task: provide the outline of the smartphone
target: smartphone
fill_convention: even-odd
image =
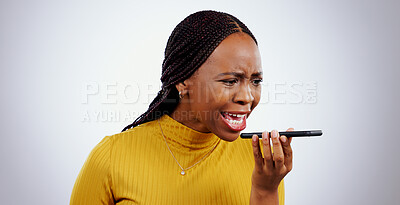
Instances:
[[[279,132],[280,137],[281,136],[284,135],[287,137],[306,137],[319,136],[323,135],[322,130],[306,130],[304,131],[297,131],[283,132]],[[259,138],[262,138],[262,132],[255,132],[251,133],[241,133],[240,136],[242,138],[252,138],[253,135],[258,135]],[[271,134],[269,131],[269,136],[271,136]]]

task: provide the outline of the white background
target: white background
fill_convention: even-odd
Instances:
[[[175,26],[188,15],[199,10],[210,9],[228,12],[242,20],[252,31],[258,40],[263,62],[265,82],[262,102],[248,121],[248,131],[294,128],[299,129],[323,128],[323,138],[293,139],[294,159],[294,169],[286,178],[286,204],[306,205],[369,204],[395,204],[399,202],[400,172],[398,144],[399,109],[400,25],[400,3],[396,1],[379,0],[297,1],[283,0],[255,1],[159,1],[146,3],[142,1],[16,1],[0,2],[1,131],[0,204],[67,204],[76,178],[89,152],[104,136],[117,133],[135,117],[139,113],[145,110],[158,89],[164,50],[168,37]],[[309,83],[316,85],[310,90],[317,95],[307,102]],[[137,103],[128,103],[137,97]]]

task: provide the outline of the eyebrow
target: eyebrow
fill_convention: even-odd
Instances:
[[[224,72],[226,73],[221,73],[217,75],[219,76],[232,75],[236,77],[243,77],[245,74],[242,72]],[[256,72],[258,73],[254,73],[250,76],[254,77],[257,76],[261,76],[262,74],[262,72]]]

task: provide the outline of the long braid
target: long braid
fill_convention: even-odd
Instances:
[[[133,123],[125,127],[122,132],[139,125],[159,118],[165,114],[171,114],[175,109],[179,102],[179,95],[175,85],[189,78],[207,59],[219,44],[229,35],[238,32],[243,32],[252,37],[257,45],[257,41],[248,28],[240,20],[233,16],[224,12],[209,11],[200,11],[192,14],[187,17],[177,25],[169,37],[165,51],[165,56],[162,67],[162,73],[161,80],[163,84],[161,89],[149,106],[148,110],[137,118]]]

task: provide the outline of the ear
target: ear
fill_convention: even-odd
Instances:
[[[186,95],[188,92],[188,83],[186,83],[186,80],[182,82],[180,82],[175,85],[178,92],[179,92],[183,95]]]

